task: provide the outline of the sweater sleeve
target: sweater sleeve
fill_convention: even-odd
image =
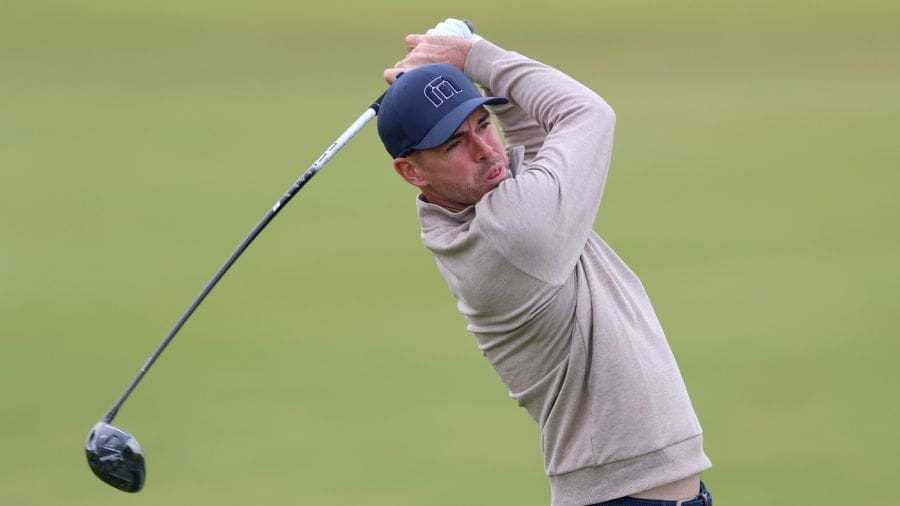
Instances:
[[[515,178],[505,181],[478,203],[476,224],[480,231],[507,260],[529,275],[553,284],[561,284],[573,270],[591,233],[607,176],[612,147],[615,116],[609,105],[593,91],[554,68],[481,40],[472,47],[465,69],[472,79],[502,96],[508,97],[522,112],[507,111],[508,142],[519,140],[533,153]]]

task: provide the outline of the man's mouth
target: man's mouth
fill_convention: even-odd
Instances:
[[[501,165],[488,172],[486,179],[489,182],[495,182],[501,178],[505,170],[503,166]]]

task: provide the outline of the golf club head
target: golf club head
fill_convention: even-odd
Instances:
[[[87,437],[85,448],[88,464],[95,475],[104,482],[120,490],[133,493],[141,490],[145,477],[144,456],[139,444],[128,432],[100,420],[92,429]]]

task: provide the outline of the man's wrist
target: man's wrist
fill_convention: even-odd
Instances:
[[[474,41],[470,47],[462,70],[474,81],[484,86],[490,86],[490,80],[494,63],[504,55],[506,51],[485,39]]]

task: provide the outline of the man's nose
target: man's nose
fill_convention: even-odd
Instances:
[[[474,135],[470,145],[472,148],[472,153],[476,160],[482,160],[489,157],[492,153],[493,149],[487,141],[478,135]]]

